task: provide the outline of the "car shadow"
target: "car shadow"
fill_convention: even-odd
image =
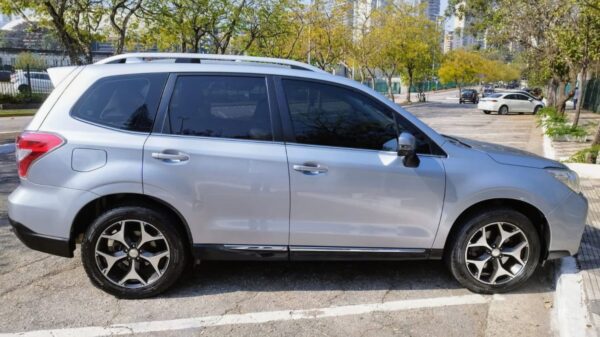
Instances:
[[[427,260],[427,261],[361,262],[330,262],[326,261],[314,262],[206,262],[186,272],[185,276],[174,288],[159,297],[166,298],[197,297],[242,291],[269,292],[294,291],[304,291],[308,292],[321,291],[424,290],[449,290],[464,289],[451,275],[442,261]],[[511,293],[534,293],[551,292],[554,288],[553,276],[555,267],[552,262],[538,268],[530,280],[522,287]]]
[[[577,261],[578,265],[581,270],[592,271],[596,273],[600,273],[600,229],[588,224],[585,227],[581,242],[580,248],[577,257]]]

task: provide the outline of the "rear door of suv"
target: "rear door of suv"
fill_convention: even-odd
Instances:
[[[279,139],[280,123],[272,123],[279,116],[273,113],[273,89],[265,75],[226,74],[173,74],[169,79],[159,111],[164,120],[156,122],[154,131],[147,140],[144,149],[143,185],[144,193],[161,199],[169,203],[181,213],[187,221],[195,244],[200,248],[211,245],[235,245],[230,249],[272,249],[287,252],[289,228],[289,182],[285,144]]]

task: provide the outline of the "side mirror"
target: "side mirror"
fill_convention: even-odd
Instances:
[[[398,138],[398,146],[397,148],[398,156],[403,156],[403,162],[404,166],[409,167],[419,167],[420,161],[416,152],[416,139],[411,133],[407,132],[402,132]]]
[[[531,102],[532,102],[535,100],[532,98],[527,99]]]

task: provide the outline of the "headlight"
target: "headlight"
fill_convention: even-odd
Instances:
[[[581,191],[580,186],[578,173],[568,169],[563,169],[553,168],[551,169],[546,169],[546,171],[554,176],[558,180],[565,184],[575,192],[578,193]]]

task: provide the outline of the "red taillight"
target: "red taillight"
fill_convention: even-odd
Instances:
[[[16,155],[18,167],[18,173],[21,178],[25,178],[33,162],[48,153],[62,145],[65,141],[59,136],[54,134],[39,132],[23,132],[16,140]]]
[[[491,102],[499,102],[496,100],[491,100]]]

